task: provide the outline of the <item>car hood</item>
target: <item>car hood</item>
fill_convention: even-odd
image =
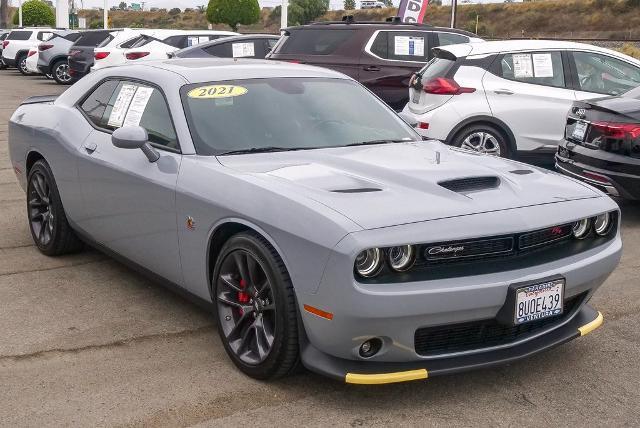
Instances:
[[[225,166],[261,179],[268,188],[279,185],[300,193],[342,214],[365,229],[369,229],[415,222],[587,198],[599,197],[600,193],[577,181],[546,170],[520,163],[462,151],[437,142],[414,142],[368,146],[335,148],[245,155],[219,156],[218,160]]]

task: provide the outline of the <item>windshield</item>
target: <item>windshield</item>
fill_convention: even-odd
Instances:
[[[186,115],[197,152],[204,155],[218,155],[233,151],[254,149],[275,148],[289,150],[344,146],[379,140],[400,141],[409,141],[421,139],[418,135],[388,107],[359,84],[350,80],[318,78],[269,78],[193,84],[182,88],[181,93]]]

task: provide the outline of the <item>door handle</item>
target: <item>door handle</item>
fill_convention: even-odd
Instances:
[[[97,148],[97,147],[96,143],[87,143],[89,144],[85,144],[84,147],[85,151],[89,154],[93,154]]]
[[[502,95],[513,95],[514,93],[514,92],[508,89],[497,89],[493,91],[495,92],[493,93],[497,94]]]
[[[377,66],[366,66],[362,68],[366,71],[380,71],[380,68]]]

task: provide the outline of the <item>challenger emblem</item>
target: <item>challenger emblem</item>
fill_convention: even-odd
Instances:
[[[194,219],[190,216],[188,216],[186,220],[186,228],[189,230],[195,230],[195,223]]]
[[[437,247],[432,247],[427,250],[429,251],[427,251],[429,255],[450,254],[457,255],[458,252],[464,251],[465,247],[463,246],[449,246],[445,247],[439,246],[435,246]]]

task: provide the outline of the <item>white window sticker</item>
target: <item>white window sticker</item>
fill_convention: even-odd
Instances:
[[[394,43],[394,54],[401,56],[415,56],[424,57],[424,38],[419,37],[399,36],[395,36]]]
[[[153,88],[147,87],[138,87],[132,100],[125,118],[123,126],[138,126],[140,122],[148,102],[153,92]]]
[[[533,54],[533,59],[534,73],[535,77],[545,78],[548,77],[554,77],[553,65],[552,61],[552,57],[550,53],[543,54]]]
[[[121,88],[113,107],[108,122],[108,126],[121,127],[125,118],[129,106],[137,88],[137,85],[124,84]]]
[[[234,58],[241,57],[251,57],[255,56],[255,48],[253,42],[246,43],[232,43],[232,53]]]
[[[207,36],[188,36],[187,43],[188,47],[192,46],[209,41],[209,37]]]
[[[513,54],[514,76],[516,78],[529,78],[533,77],[533,68],[532,59],[530,54]]]

